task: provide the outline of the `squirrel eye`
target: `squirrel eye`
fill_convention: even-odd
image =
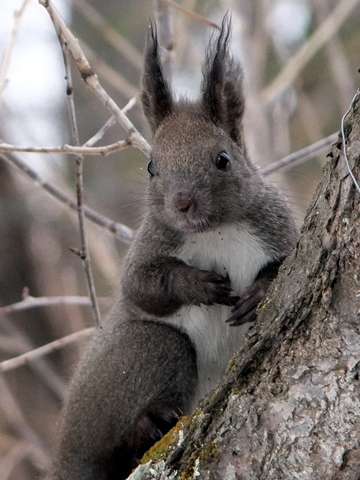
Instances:
[[[147,167],[148,173],[151,175],[149,176],[154,176],[156,172],[155,173],[155,168],[153,162],[150,160],[148,163]]]
[[[225,170],[230,164],[230,160],[226,152],[220,152],[217,157],[215,161],[215,166],[220,170]]]

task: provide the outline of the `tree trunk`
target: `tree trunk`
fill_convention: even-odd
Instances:
[[[309,209],[297,247],[285,263],[272,287],[267,300],[261,307],[257,323],[250,332],[248,341],[232,361],[224,381],[203,403],[200,409],[180,424],[150,451],[153,461],[138,468],[132,476],[137,479],[204,479],[215,480],[280,479],[355,480],[360,479],[360,324],[360,225],[359,194],[348,172],[342,152],[341,140],[332,147],[331,157],[324,170],[324,178]],[[360,177],[360,92],[359,90],[346,123],[347,148],[349,161],[356,179]]]

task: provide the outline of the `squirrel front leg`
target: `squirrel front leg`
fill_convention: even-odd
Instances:
[[[232,296],[229,278],[210,271],[200,270],[190,266],[175,257],[158,256],[152,260],[139,265],[130,265],[126,272],[126,280],[123,284],[123,293],[126,299],[139,307],[148,314],[159,316],[166,316],[175,312],[183,305],[211,305],[215,303],[232,306],[236,303],[239,297]]]

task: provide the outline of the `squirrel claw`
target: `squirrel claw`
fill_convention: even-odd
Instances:
[[[215,303],[217,303],[228,306],[233,307],[239,301],[240,297],[238,296],[234,296],[228,295],[230,296],[224,296],[222,300],[218,302]],[[231,312],[233,310],[232,308]]]
[[[249,311],[244,315],[239,316],[238,314],[235,314],[226,320],[226,323],[229,323],[230,326],[239,326],[249,322],[253,322],[255,321],[257,316],[256,311],[256,305],[254,308]]]
[[[232,326],[238,326],[248,322],[252,322],[256,320],[257,315],[256,312],[257,306],[262,299],[265,297],[266,291],[262,280],[256,280],[244,293],[239,299],[234,306],[231,311],[233,314],[230,318],[225,321]]]

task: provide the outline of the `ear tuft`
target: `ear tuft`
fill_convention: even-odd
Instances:
[[[163,119],[172,112],[173,104],[173,98],[168,84],[164,76],[159,53],[159,47],[156,26],[151,23],[150,30],[147,41],[144,65],[144,73],[143,77],[141,98],[144,112],[149,123],[153,133],[154,133]]]
[[[244,111],[244,99],[242,87],[242,80],[243,76],[241,66],[235,62],[229,53],[229,39],[231,32],[231,21],[227,15],[223,18],[220,33],[212,37],[209,44],[205,61],[203,68],[202,95],[202,104],[207,115],[214,124],[224,129],[236,143],[241,143],[242,129],[241,123]]]

